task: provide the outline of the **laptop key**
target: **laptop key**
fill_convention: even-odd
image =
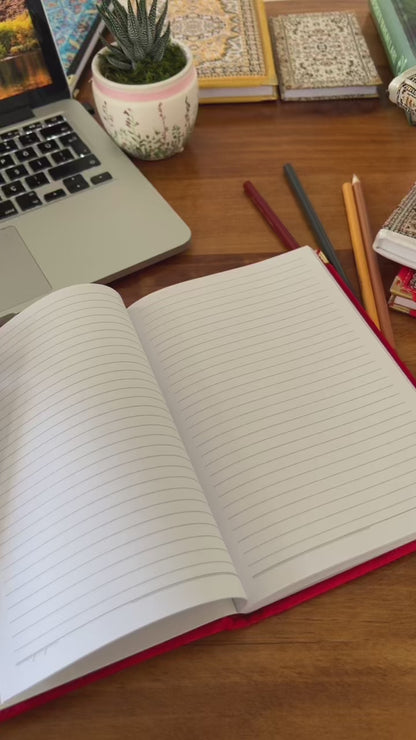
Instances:
[[[39,151],[43,154],[59,149],[59,141],[56,139],[50,139],[39,143],[38,146]]]
[[[112,179],[112,175],[108,172],[107,171],[98,174],[92,177],[91,178],[91,183],[95,185]]]
[[[57,114],[57,115],[52,116],[45,119],[42,122],[43,125],[48,125],[48,126],[65,120],[63,116],[61,114]]]
[[[15,151],[18,147],[18,146],[14,139],[9,139],[4,141],[0,142],[0,154],[3,154],[9,152]]]
[[[38,196],[33,190],[24,194],[20,195],[16,197],[16,201],[21,209],[24,211],[28,210],[34,207],[42,204]]]
[[[26,147],[35,143],[39,142],[39,138],[36,132],[32,131],[32,132],[25,134],[23,134],[18,137],[20,144],[24,147]]]
[[[20,179],[22,177],[29,174],[24,164],[20,164],[6,169],[5,172],[10,180]]]
[[[56,180],[75,175],[86,170],[101,165],[100,161],[93,155],[87,155],[87,156],[67,162],[52,168],[48,172],[52,179]]]
[[[9,183],[3,186],[2,189],[3,194],[8,198],[17,195],[21,193],[26,192],[26,189],[23,183],[19,180],[12,183]]]
[[[54,125],[49,125],[40,131],[41,134],[44,139],[47,139],[58,136],[65,133],[72,131],[72,127],[65,121],[63,121]]]
[[[18,129],[13,129],[7,131],[0,134],[0,140],[4,141],[5,140],[16,137],[19,133],[20,133]]]
[[[47,169],[51,164],[49,160],[46,156],[43,156],[37,159],[34,159],[29,162],[29,166],[33,172],[38,172]]]
[[[60,137],[61,144],[66,147],[70,146],[78,156],[89,154],[91,150],[89,148],[80,138],[75,132],[71,133]]]
[[[74,175],[74,176],[63,179],[63,183],[71,194],[90,187],[88,183],[82,175]]]
[[[15,153],[16,158],[21,162],[26,161],[26,160],[35,158],[37,155],[33,147],[29,147],[25,149],[17,150]]]
[[[45,173],[44,172],[40,172],[25,178],[26,185],[32,190],[34,188],[40,187],[50,182]]]
[[[67,161],[71,160],[74,158],[72,154],[68,148],[66,148],[58,151],[52,152],[51,156],[55,163],[56,164],[60,164]]]
[[[2,169],[9,166],[16,164],[15,163],[11,155],[10,154],[6,154],[2,156],[0,156],[0,169]]]
[[[30,132],[38,129],[42,127],[44,122],[40,121],[35,121],[31,123],[23,126],[23,130],[26,132]]]
[[[65,196],[66,192],[61,188],[54,190],[44,194],[44,198],[45,202],[51,202]]]
[[[13,203],[11,200],[8,200],[0,202],[0,220],[7,218],[18,213],[18,212]]]

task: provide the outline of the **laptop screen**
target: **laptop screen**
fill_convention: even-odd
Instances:
[[[35,107],[68,96],[66,81],[45,15],[41,0],[9,0],[0,4],[0,115],[21,106]]]

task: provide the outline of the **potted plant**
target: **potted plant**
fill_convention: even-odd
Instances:
[[[182,43],[171,39],[170,24],[166,23],[168,0],[158,16],[157,11],[157,0],[153,0],[148,11],[144,0],[128,0],[126,8],[119,0],[102,0],[98,10],[108,30],[114,38],[113,44],[103,39],[104,47],[95,56],[92,62],[92,87],[95,104],[105,129],[121,148],[131,155],[146,160],[164,159],[182,151],[195,123],[198,109],[198,84],[196,72],[189,49]]]

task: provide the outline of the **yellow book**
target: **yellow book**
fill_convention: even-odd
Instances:
[[[200,102],[205,103],[228,102],[250,102],[277,98],[277,81],[266,15],[263,0],[179,0],[170,0],[170,18],[173,38],[184,41],[191,48],[197,68],[200,90]]]

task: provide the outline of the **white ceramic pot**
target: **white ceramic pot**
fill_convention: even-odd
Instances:
[[[106,79],[99,71],[99,57],[105,50],[98,52],[92,62],[92,88],[96,108],[106,130],[119,146],[129,154],[142,160],[157,160],[166,158],[182,151],[195,123],[198,110],[198,79],[190,50],[180,42],[174,41],[184,50],[187,60],[186,66],[177,74],[169,79],[154,83],[142,85],[121,84]]]

